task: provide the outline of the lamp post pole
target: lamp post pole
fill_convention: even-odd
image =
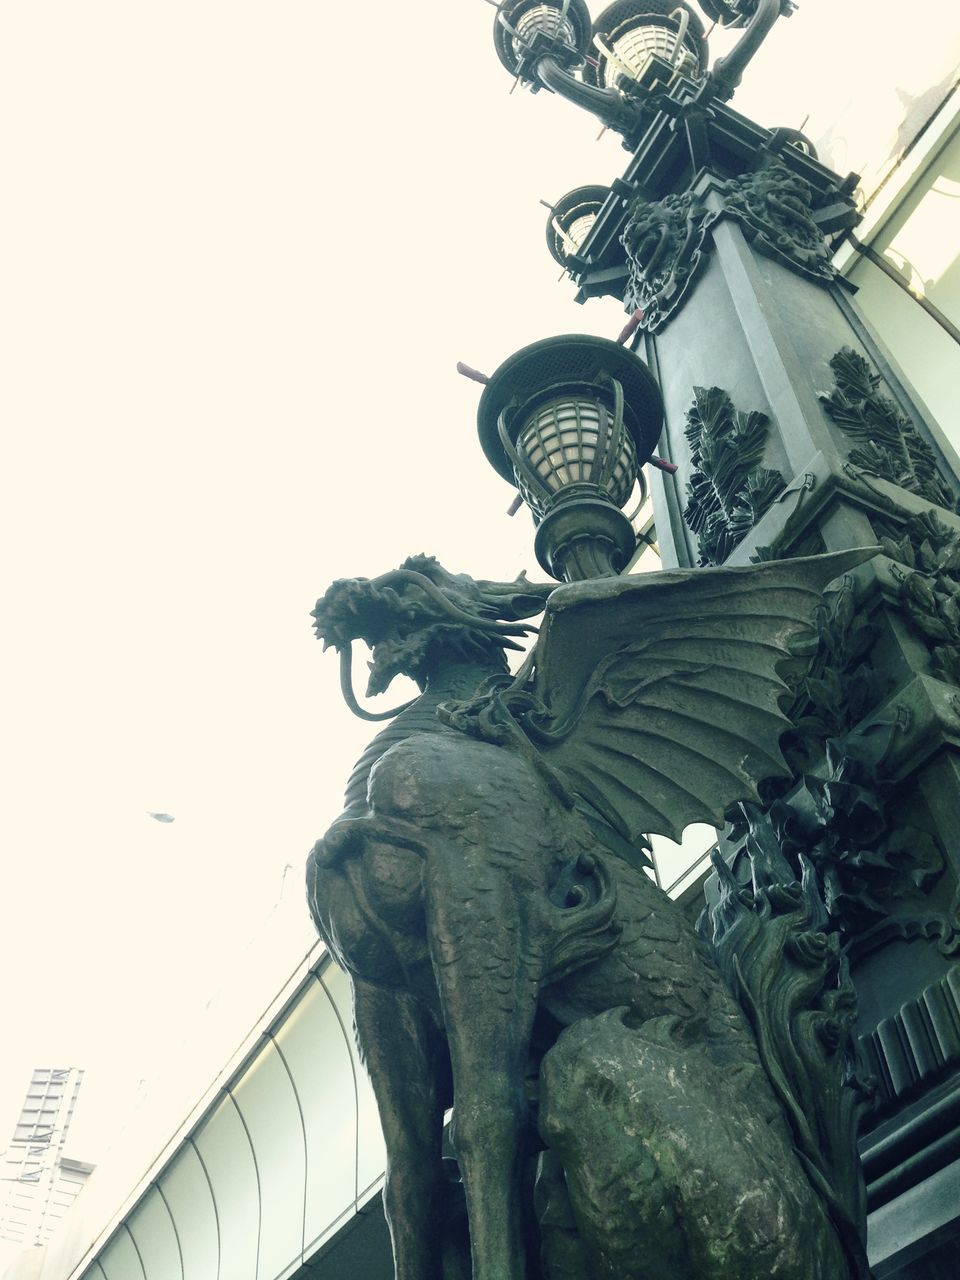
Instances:
[[[494,39],[502,63],[531,90],[559,92],[620,132],[631,159],[611,188],[577,188],[550,210],[547,245],[578,287],[577,302],[611,294],[635,317],[633,347],[660,387],[664,418],[657,450],[678,466],[677,476],[653,469],[649,475],[663,566],[736,565],[881,543],[884,553],[838,584],[820,619],[819,646],[810,676],[796,686],[791,715],[799,728],[786,739],[793,776],[727,829],[723,851],[734,876],[745,883],[751,875],[750,849],[762,841],[815,865],[860,997],[859,1048],[878,1085],[861,1143],[874,1212],[870,1259],[889,1276],[904,1262],[960,1235],[960,1162],[942,1134],[960,1123],[960,613],[960,464],[860,316],[850,290],[832,265],[833,250],[858,221],[853,195],[858,178],[832,173],[795,131],[767,128],[737,113],[727,101],[774,22],[793,7],[784,0],[702,0],[707,16],[743,30],[733,51],[708,70],[701,19],[680,0],[615,0],[591,25],[583,0],[512,0],[499,6]],[[542,564],[553,573],[559,566],[537,545]]]

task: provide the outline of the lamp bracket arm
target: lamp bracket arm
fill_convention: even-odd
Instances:
[[[707,76],[697,96],[698,103],[705,103],[717,98],[724,101],[731,97],[741,81],[744,70],[781,14],[792,12],[792,6],[780,0],[759,0],[755,11],[740,39],[731,51],[717,62]]]
[[[597,116],[605,125],[623,134],[630,135],[635,132],[640,122],[641,111],[624,99],[615,89],[595,87],[577,79],[567,71],[552,57],[546,56],[538,60],[535,67],[536,78],[547,88]]]

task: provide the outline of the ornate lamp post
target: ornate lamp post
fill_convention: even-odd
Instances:
[[[866,1173],[883,1205],[929,1176],[957,1189],[955,1150],[939,1138],[938,1121],[960,1106],[960,936],[956,816],[960,811],[960,613],[960,477],[857,317],[832,265],[830,238],[855,224],[854,179],[832,174],[792,130],[761,128],[725,103],[787,0],[704,0],[705,13],[743,32],[732,52],[709,69],[701,19],[674,0],[615,0],[592,25],[583,0],[504,0],[494,29],[500,62],[525,85],[565,95],[620,131],[632,159],[610,189],[578,189],[551,209],[547,245],[588,297],[618,295],[635,319],[636,350],[581,334],[545,340],[513,354],[486,383],[478,414],[482,449],[534,514],[539,564],[563,586],[476,581],[418,555],[384,577],[335,582],[314,610],[318,634],[344,656],[357,639],[372,646],[371,694],[406,673],[422,691],[365,750],[348,781],[346,808],[311,853],[308,894],[319,930],[355,982],[355,1014],[390,1150],[384,1198],[399,1275],[551,1280],[613,1273],[627,1280],[871,1280],[857,1123],[866,1092],[847,1054],[855,1037],[881,1085],[863,1144]],[[709,896],[710,945],[645,872],[645,836],[679,837],[693,821],[729,828]],[[655,470],[651,485],[666,574],[624,575],[636,541],[625,509],[659,437],[687,496]],[[465,1215],[443,1167],[442,1127],[450,1105]],[[812,675],[796,675],[796,642],[816,608],[819,630]],[[542,611],[538,640],[515,673],[503,653]],[[909,1230],[910,1195],[891,1232]],[[855,571],[825,604],[822,588]],[[883,1240],[873,1252],[895,1274]]]
[[[699,0],[706,17],[742,33],[732,51],[709,68],[703,24],[689,5],[671,0],[614,0],[587,29],[582,0],[507,3],[499,6],[495,38],[502,62],[528,89],[558,92],[619,132],[631,159],[609,189],[578,188],[553,206],[547,246],[578,286],[577,302],[603,295],[619,297],[638,325],[634,346],[662,390],[665,427],[658,449],[680,467],[675,480],[652,470],[650,482],[663,567],[733,565],[883,543],[886,553],[843,584],[823,614],[814,678],[798,691],[791,713],[802,725],[787,747],[792,776],[727,834],[725,884],[712,886],[730,906],[739,883],[760,884],[755,856],[761,847],[811,869],[826,890],[824,933],[842,946],[861,997],[858,1048],[880,1086],[860,1144],[875,1203],[887,1205],[872,1259],[893,1276],[897,1234],[912,1238],[911,1205],[933,1194],[938,1106],[960,1107],[960,979],[956,901],[960,899],[959,629],[951,605],[960,584],[960,465],[871,334],[831,262],[836,245],[859,220],[853,197],[858,178],[834,174],[795,130],[766,128],[736,112],[727,102],[776,19],[792,12],[791,0]],[[554,531],[572,527],[582,470],[548,493],[530,457],[538,432],[513,405],[514,387],[489,388],[480,423],[487,456],[508,479],[513,472],[538,520],[538,557],[548,572],[576,577],[574,556],[551,542]],[[594,558],[593,573],[616,571],[625,549],[608,514],[603,570]],[[612,490],[591,500],[611,512],[617,502]],[[949,1195],[960,1205],[960,1176],[954,1167]],[[957,1236],[956,1212],[938,1218]],[[850,824],[851,805],[865,819]]]

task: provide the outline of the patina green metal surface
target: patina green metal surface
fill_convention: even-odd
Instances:
[[[757,797],[757,780],[783,773],[780,664],[806,629],[826,583],[873,553],[854,552],[733,569],[698,570],[547,586],[476,582],[421,556],[381,579],[337,582],[316,606],[317,633],[343,652],[359,637],[374,647],[370,691],[382,691],[397,673],[415,677],[424,692],[363,754],[348,785],[346,810],[313,850],[308,872],[310,901],[318,929],[354,982],[357,1029],[379,1103],[390,1158],[385,1198],[399,1278],[517,1280],[617,1275],[625,1280],[810,1280],[865,1275],[840,1224],[826,1172],[805,1165],[763,1055],[781,1033],[761,1000],[753,1030],[724,982],[714,951],[642,869],[645,833],[679,834],[689,821],[718,821],[733,802]],[[793,997],[792,1015],[816,1007],[835,957],[825,942]],[[503,653],[529,616],[546,612],[536,645],[516,676],[507,672]],[[458,1181],[450,1182],[443,1161],[443,1113],[452,1106]],[[848,1026],[838,1020],[827,1065],[836,1091]],[[726,922],[725,936],[755,934]],[[523,1193],[532,1178],[538,1187],[532,1204]]]
[[[866,1280],[865,1193],[855,1145],[859,1113],[872,1090],[851,1066],[856,1033],[876,1070],[872,1169],[886,1202],[943,1164],[930,1119],[894,1115],[958,1068],[956,798],[960,794],[955,470],[851,307],[834,272],[831,238],[856,225],[855,179],[822,166],[795,130],[763,128],[723,104],[788,0],[704,0],[703,9],[743,35],[715,67],[678,65],[667,47],[631,78],[590,37],[583,0],[516,0],[497,9],[497,53],[519,82],[563,95],[618,131],[633,156],[566,265],[585,298],[610,293],[626,303],[650,370],[602,339],[527,348],[498,370],[481,403],[481,434],[489,461],[523,491],[538,523],[537,558],[565,587],[475,583],[421,557],[382,581],[337,583],[317,606],[318,630],[346,656],[355,637],[373,644],[372,693],[406,671],[424,691],[368,747],[349,780],[346,810],[314,849],[308,875],[316,924],[354,980],[357,1028],[379,1099],[390,1159],[385,1196],[399,1280]],[[667,405],[663,445],[685,490],[655,476],[656,521],[665,563],[725,565],[619,580],[631,542],[607,461],[553,493],[518,455],[535,400],[572,386],[602,402],[595,439],[614,440],[621,412],[640,462],[652,453],[660,425],[658,381]],[[737,802],[699,933],[647,876],[646,833],[678,835],[690,821],[723,822]],[[884,554],[818,601],[821,588],[871,553],[807,558],[806,550],[871,545],[882,539]],[[523,620],[543,610],[546,616],[534,649],[514,676],[503,659]],[[595,24],[605,45],[645,8],[639,0],[617,0]],[[665,0],[644,0],[696,52],[703,28]],[[455,1173],[444,1159],[443,1116],[452,1106]],[[819,644],[790,649],[813,617]],[[857,1028],[856,982],[868,1003]]]

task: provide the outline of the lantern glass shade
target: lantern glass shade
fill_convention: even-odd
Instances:
[[[574,46],[576,42],[576,36],[572,23],[562,15],[561,9],[550,4],[539,4],[525,11],[516,21],[515,27],[517,34],[513,41],[514,51],[519,58],[524,48],[538,31],[552,38],[558,38],[562,43]]]
[[[495,470],[512,485],[520,485],[524,496],[536,513],[574,496],[562,491],[573,489],[616,509],[628,502],[640,466],[650,457],[659,438],[664,416],[659,386],[644,362],[617,342],[589,335],[573,334],[540,340],[514,353],[490,376],[478,408],[478,430],[483,451]]]
[[[536,79],[532,65],[528,65],[527,59],[532,50],[537,50],[537,57],[553,54],[566,61],[584,54],[589,46],[592,27],[592,19],[585,0],[499,0],[494,27],[494,41],[499,59],[512,76],[519,75],[528,80]]]
[[[596,220],[596,213],[589,213],[573,219],[566,234],[575,249],[579,250]]]
[[[629,69],[633,78],[638,78],[651,55],[655,55],[673,64],[677,44],[678,32],[675,26],[648,21],[639,25],[628,26],[621,35],[609,40],[608,46],[616,56],[619,62]],[[599,74],[602,85],[614,87],[622,72],[618,65],[603,57]],[[675,64],[679,71],[696,72],[698,61],[684,45]]]
[[[604,203],[611,193],[608,186],[590,185],[577,188],[564,194],[551,208],[546,228],[547,245],[551,256],[561,265],[565,267],[570,256],[579,254],[593,227]]]
[[[707,65],[708,51],[701,20],[683,0],[615,0],[595,20],[593,38],[599,62],[586,64],[583,71],[584,80],[598,87],[622,88],[622,81],[639,79],[650,58],[655,56],[690,78],[697,79]]]
[[[615,420],[611,409],[597,400],[568,393],[539,405],[521,428],[516,441],[516,448],[541,483],[535,489],[528,476],[518,469],[515,477],[522,495],[535,514],[542,514],[548,498],[570,485],[591,484],[601,487],[618,507],[623,507],[629,499],[639,471],[636,449],[632,436]]]

